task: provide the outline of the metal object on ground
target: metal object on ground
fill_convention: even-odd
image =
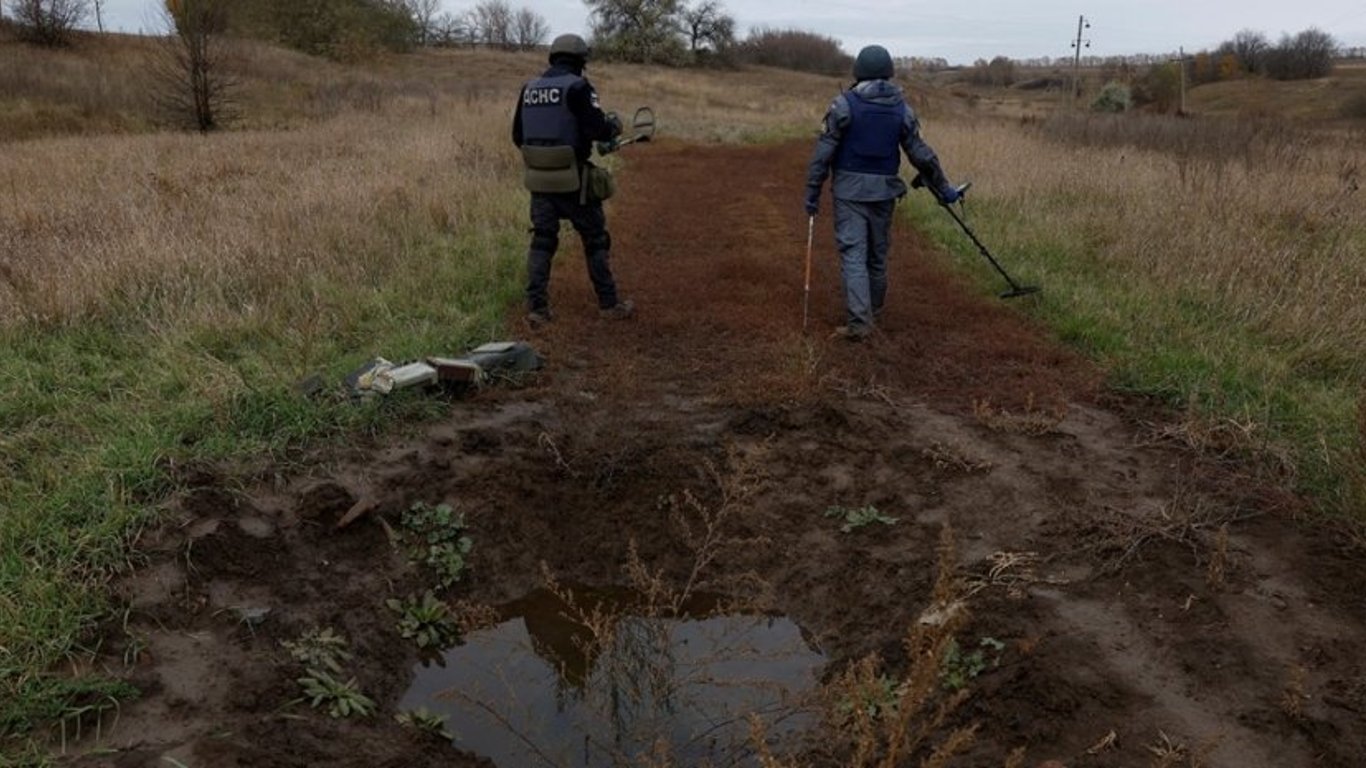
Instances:
[[[486,372],[525,372],[539,369],[543,362],[531,346],[523,342],[493,342],[482,345],[474,350],[463,359],[475,363]]]

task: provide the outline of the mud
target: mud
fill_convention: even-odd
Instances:
[[[977,294],[910,230],[895,233],[888,313],[870,343],[852,346],[827,336],[842,319],[829,221],[820,220],[811,331],[800,333],[805,225],[799,203],[806,146],[700,147],[663,143],[632,153],[620,200],[610,206],[618,279],[641,313],[627,324],[599,321],[578,250],[567,236],[552,285],[557,322],[531,339],[549,360],[546,371],[521,390],[486,390],[417,434],[381,444],[321,450],[303,465],[207,479],[184,498],[175,522],[144,540],[150,563],[121,586],[131,610],[107,635],[105,665],[146,692],[103,727],[102,744],[83,744],[72,763],[89,766],[297,766],[404,766],[489,764],[393,720],[421,662],[416,647],[400,638],[384,601],[430,589],[432,580],[407,558],[398,519],[413,502],[446,503],[465,513],[474,543],[467,578],[441,595],[453,605],[502,605],[555,583],[657,585],[661,595],[704,592],[734,596],[752,610],[788,617],[827,662],[823,680],[866,653],[881,653],[894,669],[907,663],[899,640],[931,599],[940,530],[952,527],[964,581],[974,585],[962,643],[1001,642],[1000,658],[973,679],[954,725],[978,724],[977,744],[957,764],[990,767],[1024,746],[1030,766],[1052,758],[1070,766],[1149,766],[1165,742],[1212,766],[1357,766],[1366,762],[1366,591],[1358,553],[1332,531],[1294,520],[1297,504],[1247,468],[1184,452],[1153,438],[1151,409],[1104,393],[1103,373],[1064,348],[1017,308]],[[315,626],[332,626],[351,642],[347,675],[378,704],[375,717],[336,720],[299,702],[300,666],[281,645]],[[815,729],[782,744],[810,765],[845,765],[849,759]],[[868,505],[898,521],[844,532],[826,509]],[[341,531],[333,525],[359,499],[375,510]],[[259,624],[242,618],[259,607],[271,610]]]

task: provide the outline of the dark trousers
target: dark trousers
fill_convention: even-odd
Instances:
[[[609,263],[611,242],[601,201],[580,202],[580,193],[535,193],[531,195],[530,212],[533,235],[527,261],[528,276],[527,295],[528,308],[533,311],[545,310],[550,305],[548,294],[552,260],[558,247],[558,239],[561,220],[568,219],[581,238],[587,262],[588,271],[600,308],[606,309],[616,306],[618,298]]]

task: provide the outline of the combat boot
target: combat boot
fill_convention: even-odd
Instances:
[[[532,330],[538,329],[550,323],[553,319],[553,315],[549,307],[530,311],[525,318]]]
[[[872,331],[871,327],[863,324],[855,323],[837,327],[835,330],[834,335],[852,342],[860,342],[866,339],[871,335]]]
[[[635,312],[635,304],[630,300],[621,300],[614,306],[609,308],[601,309],[599,313],[601,318],[612,320],[625,320],[634,316]]]

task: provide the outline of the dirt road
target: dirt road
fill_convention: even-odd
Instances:
[[[591,591],[631,586],[632,606],[655,599],[636,565],[652,571],[659,590],[733,598],[739,613],[791,620],[827,681],[850,661],[876,651],[894,674],[908,663],[899,641],[930,601],[941,529],[951,527],[970,613],[959,647],[982,651],[962,672],[970,692],[952,724],[979,726],[977,742],[958,764],[991,767],[1022,746],[1031,766],[1053,758],[1069,766],[1358,766],[1366,763],[1366,582],[1356,553],[1332,534],[1290,520],[1299,505],[1236,466],[1189,452],[1150,410],[1103,393],[1102,373],[1049,338],[1017,308],[977,295],[910,231],[895,233],[889,305],[881,330],[868,344],[851,345],[827,337],[842,317],[829,221],[821,217],[810,334],[800,334],[804,224],[799,202],[806,146],[693,147],[664,143],[631,154],[620,200],[610,205],[619,282],[641,309],[637,321],[615,324],[598,321],[577,245],[567,232],[552,285],[557,322],[531,339],[548,359],[546,371],[521,388],[490,389],[456,406],[449,419],[400,440],[321,452],[306,469],[265,467],[249,476],[205,475],[185,499],[180,523],[150,538],[151,563],[126,585],[130,616],[110,631],[108,663],[147,692],[105,728],[104,744],[119,751],[78,760],[83,765],[291,766],[412,766],[480,763],[393,721],[420,657],[383,603],[432,586],[404,555],[400,515],[415,502],[448,503],[465,513],[473,546],[468,577],[443,595],[467,617],[510,608],[553,583]],[[346,671],[377,704],[377,716],[337,721],[298,702],[300,666],[281,645],[314,626],[331,626],[351,641]],[[811,766],[847,763],[839,737],[794,730],[785,745]],[[844,531],[826,510],[871,508],[889,519]],[[377,511],[341,532],[332,523],[361,497],[376,499]],[[552,633],[583,634],[572,625],[537,629],[527,614],[526,630],[542,656]],[[577,641],[590,677],[599,658]],[[790,706],[817,712],[817,696]],[[611,764],[590,756],[562,764]]]

